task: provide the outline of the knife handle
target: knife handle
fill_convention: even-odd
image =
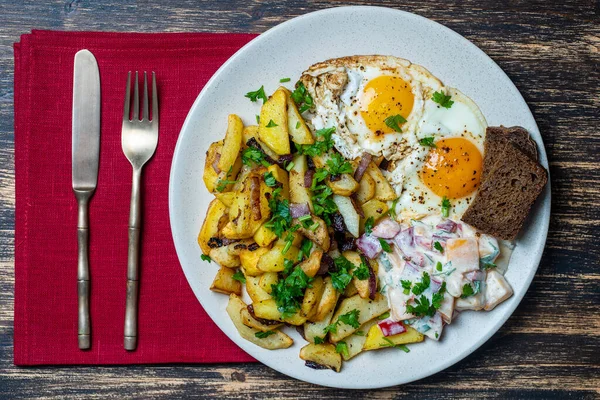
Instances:
[[[141,223],[141,195],[140,191],[141,183],[141,169],[134,168],[133,172],[131,202],[130,204],[129,235],[127,277],[127,293],[124,332],[124,348],[127,350],[135,350],[137,346],[137,316],[138,312],[139,260],[140,233]]]
[[[89,349],[91,344],[90,341],[90,330],[89,299],[90,285],[89,262],[88,243],[89,245],[89,228],[88,207],[89,199],[92,193],[91,192],[75,191],[78,202],[78,267],[77,271],[78,285],[78,345],[81,350]]]

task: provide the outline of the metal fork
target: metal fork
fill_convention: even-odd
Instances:
[[[131,70],[128,74],[122,126],[122,148],[125,155],[133,167],[133,174],[128,237],[129,235],[127,277],[127,294],[124,333],[124,349],[129,350],[135,350],[137,343],[138,288],[139,266],[139,254],[141,219],[141,179],[142,167],[153,155],[157,146],[159,121],[157,91],[155,73],[152,71],[152,120],[150,120],[148,105],[148,94],[147,75],[144,71],[143,113],[140,121],[139,108],[138,71],[135,72],[135,78],[132,120],[130,116]]]

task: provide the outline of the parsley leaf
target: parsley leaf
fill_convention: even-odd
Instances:
[[[278,125],[271,119],[266,126],[268,128],[277,127]]]
[[[437,92],[437,91],[433,93],[432,99],[433,101],[439,104],[443,107],[449,109],[454,103],[451,99],[451,95],[446,95],[442,92]]]
[[[347,161],[346,161],[342,155],[338,153],[332,154],[330,159],[328,159],[326,163],[329,168],[329,173],[332,175],[339,175],[344,173],[348,173],[348,174],[353,172],[352,165]]]
[[[332,283],[335,289],[339,291],[339,292],[343,292],[352,279],[352,275],[350,273],[354,266],[349,260],[342,256],[335,258],[334,263],[337,269],[335,272],[330,270],[329,273],[332,279]]]
[[[267,331],[263,331],[265,332],[260,331],[255,333],[255,337],[260,338],[265,338],[276,333],[274,330],[271,330]]]
[[[356,329],[360,327],[360,323],[358,319],[359,317],[360,312],[357,308],[345,314],[339,316],[338,320],[347,325],[349,325]]]
[[[300,248],[299,259],[300,260],[304,257],[308,258],[310,256],[310,252],[313,246],[313,242],[310,240],[305,238],[303,240]]]
[[[436,270],[438,271],[442,271],[443,267],[442,263],[438,261],[436,264]]]
[[[451,204],[449,200],[445,195],[442,200],[441,207],[441,211],[442,215],[444,218],[448,218],[451,205]]]
[[[431,147],[436,148],[435,141],[434,137],[428,137],[421,139],[419,142],[421,145]]]
[[[272,290],[271,295],[275,301],[281,314],[283,319],[287,318],[293,315],[299,308],[304,295],[304,291],[309,285],[313,278],[308,277],[300,267],[296,267],[285,279],[281,279],[275,284],[271,285]]]
[[[236,271],[232,277],[233,279],[245,284],[246,283],[246,279],[243,273],[239,270],[237,271]]]
[[[475,290],[474,290],[472,285],[467,283],[467,284],[464,285],[462,289],[462,293],[460,297],[464,299],[465,298],[467,298],[476,294]]]
[[[263,153],[258,149],[254,147],[247,147],[242,153],[242,161],[244,165],[252,166],[252,163],[260,164],[266,167],[270,166],[270,163],[267,162]]]
[[[273,187],[278,186],[279,183],[273,175],[271,171],[264,173],[263,176],[265,184],[269,187]]]
[[[313,202],[314,212],[317,216],[321,216],[325,221],[327,225],[331,225],[331,214],[334,214],[338,209],[336,203],[332,200],[333,192],[330,187],[325,184],[320,184],[325,180],[328,175],[328,171],[324,169],[317,169],[314,174],[311,189],[313,193],[311,199]]]
[[[277,237],[281,238],[285,232],[291,227],[292,220],[288,199],[282,199],[277,195],[273,195],[269,201],[269,205],[272,215],[271,219],[267,222],[266,227],[275,233]]]
[[[323,344],[325,342],[323,337],[321,337],[315,336],[313,340],[314,340],[314,344]]]
[[[248,98],[253,102],[256,102],[259,98],[263,100],[263,104],[267,101],[267,97],[264,90],[264,86],[261,86],[258,90],[249,92],[244,96]]]
[[[381,238],[379,238],[379,241],[381,245],[383,250],[388,253],[391,253],[392,251],[390,244],[385,240]]]
[[[354,277],[355,277],[360,280],[365,280],[369,278],[370,276],[370,271],[363,257],[361,255],[361,262],[360,266],[356,268],[353,272]]]
[[[283,274],[287,276],[290,275],[294,268],[294,263],[293,261],[288,259],[284,259],[284,269]]]
[[[298,82],[296,85],[296,89],[291,93],[291,97],[298,107],[301,114],[309,109],[313,106],[313,100],[311,96],[302,82]]]
[[[330,333],[337,333],[337,326],[339,323],[339,319],[338,321],[331,323],[324,328],[323,331],[324,334]]]
[[[305,154],[311,157],[319,156],[327,152],[332,148],[334,144],[331,138],[332,135],[335,131],[335,127],[331,127],[329,128],[325,128],[315,131],[315,143],[308,145],[297,145],[298,151],[301,154]]]
[[[360,330],[358,332],[357,330],[354,334],[358,336],[365,336],[365,332]]]
[[[338,353],[342,354],[346,357],[349,357],[349,354],[348,347],[345,341],[341,341],[336,343],[335,350]]]
[[[425,290],[429,288],[430,284],[430,277],[428,273],[424,271],[421,282],[415,284],[412,288],[412,293],[416,295],[418,295],[422,294]]]
[[[444,249],[442,245],[441,245],[439,241],[435,241],[437,242],[434,242],[434,248],[438,251],[443,254],[444,253]]]
[[[210,264],[212,260],[210,256],[203,254],[201,254],[201,259],[204,261],[208,261]]]
[[[292,79],[288,78],[282,78],[278,81],[281,83],[285,83],[290,81]]]
[[[436,310],[439,309],[444,298],[444,294],[446,291],[446,282],[443,282],[438,292],[434,293],[432,297],[432,305]]]
[[[409,280],[401,280],[401,284],[404,290],[403,289],[403,293],[406,295],[409,295],[412,284],[413,283]]]
[[[497,266],[496,264],[492,262],[480,261],[480,269],[485,270],[496,268]]]
[[[236,180],[219,179],[217,182],[216,190],[219,192],[223,192],[226,189],[227,185],[236,183],[238,181]]]
[[[371,234],[374,224],[374,217],[370,216],[372,217],[367,218],[367,219],[365,222],[365,231],[367,234]]]
[[[392,116],[387,117],[384,121],[387,126],[393,129],[398,132],[401,132],[400,124],[407,122],[407,120],[403,117],[401,115],[397,114]]]

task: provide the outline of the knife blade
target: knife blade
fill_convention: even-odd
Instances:
[[[78,267],[77,271],[78,281],[78,342],[80,350],[90,348],[89,286],[90,282],[88,248],[89,234],[88,203],[96,188],[98,175],[100,140],[100,82],[98,66],[95,58],[92,53],[87,50],[81,50],[75,55],[74,62],[73,86],[72,131],[72,186],[78,202]]]

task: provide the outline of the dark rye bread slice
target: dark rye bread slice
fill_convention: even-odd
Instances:
[[[537,161],[537,147],[535,143],[531,138],[527,130],[519,126],[507,127],[499,126],[501,127],[488,127],[486,130],[486,137],[484,146],[485,154],[483,162],[482,179],[485,180],[495,162],[501,157],[501,152],[504,148],[505,143],[508,141],[512,143],[532,159]]]
[[[514,240],[519,232],[533,204],[542,191],[548,179],[547,171],[537,162],[533,160],[511,142],[505,141],[501,148],[496,149],[495,162],[483,180],[476,196],[463,216],[462,221],[485,233],[504,240]]]

